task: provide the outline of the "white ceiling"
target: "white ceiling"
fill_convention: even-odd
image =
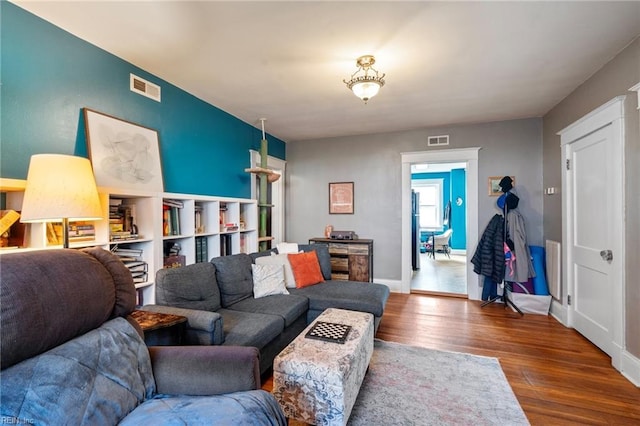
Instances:
[[[640,2],[458,2],[392,1],[388,2],[326,1],[164,1],[160,2],[104,1],[18,1],[14,3],[78,36],[158,76],[258,128],[259,118],[267,118],[266,131],[288,142],[336,136],[376,133],[460,123],[470,123],[542,116],[612,58],[640,33]],[[355,59],[362,54],[375,54],[377,70],[386,74],[387,85],[366,105],[347,90],[342,80],[356,71]]]

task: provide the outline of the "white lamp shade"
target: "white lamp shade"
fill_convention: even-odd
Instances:
[[[30,222],[61,221],[66,218],[72,220],[100,220],[103,216],[97,189],[90,161],[85,158],[67,155],[49,154],[38,154],[31,157],[22,207],[21,222]]]
[[[359,82],[353,85],[352,90],[356,96],[365,101],[367,101],[378,93],[380,89],[380,84],[375,81],[362,81],[364,82]]]

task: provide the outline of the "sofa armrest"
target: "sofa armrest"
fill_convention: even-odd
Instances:
[[[187,318],[186,332],[184,338],[184,343],[191,345],[220,345],[224,342],[223,319],[219,313],[201,310],[190,309],[159,305],[145,305],[140,309],[149,311],[177,315],[183,316]]]
[[[214,395],[242,391],[260,389],[259,352],[257,348],[251,347],[229,346],[153,346],[149,350],[157,392],[161,394],[176,395]]]

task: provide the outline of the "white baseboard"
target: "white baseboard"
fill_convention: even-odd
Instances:
[[[402,291],[401,280],[394,280],[375,278],[374,276],[373,282],[376,283],[383,284],[388,286],[391,292],[402,293]]]
[[[640,359],[636,357],[632,354],[618,347],[612,357],[612,366],[622,374],[627,379],[636,386],[640,388]],[[566,327],[569,327],[568,320],[568,308],[553,298],[550,311],[552,316],[558,320],[562,324]]]
[[[550,311],[551,315],[555,318],[562,324],[566,327],[568,327],[568,311],[567,307],[563,306],[558,300],[552,299]]]
[[[636,386],[640,388],[640,359],[636,357],[632,354],[626,351],[622,351],[621,358],[620,366],[620,370],[621,374]]]

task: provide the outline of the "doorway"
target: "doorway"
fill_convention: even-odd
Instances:
[[[411,293],[411,280],[413,275],[411,249],[411,164],[432,163],[465,162],[466,166],[465,182],[466,190],[466,198],[464,202],[466,217],[465,247],[469,250],[473,249],[477,244],[478,236],[478,155],[479,147],[470,148],[426,151],[401,153],[402,193],[402,237],[401,262],[402,268],[401,293]],[[480,284],[478,276],[474,273],[472,268],[466,266],[466,275],[467,295],[469,299],[480,300]]]
[[[466,270],[467,266],[466,245],[466,215],[464,203],[466,196],[466,162],[447,162],[445,163],[419,163],[411,165],[411,188],[413,200],[412,209],[412,265],[411,292],[463,297],[467,298]]]

